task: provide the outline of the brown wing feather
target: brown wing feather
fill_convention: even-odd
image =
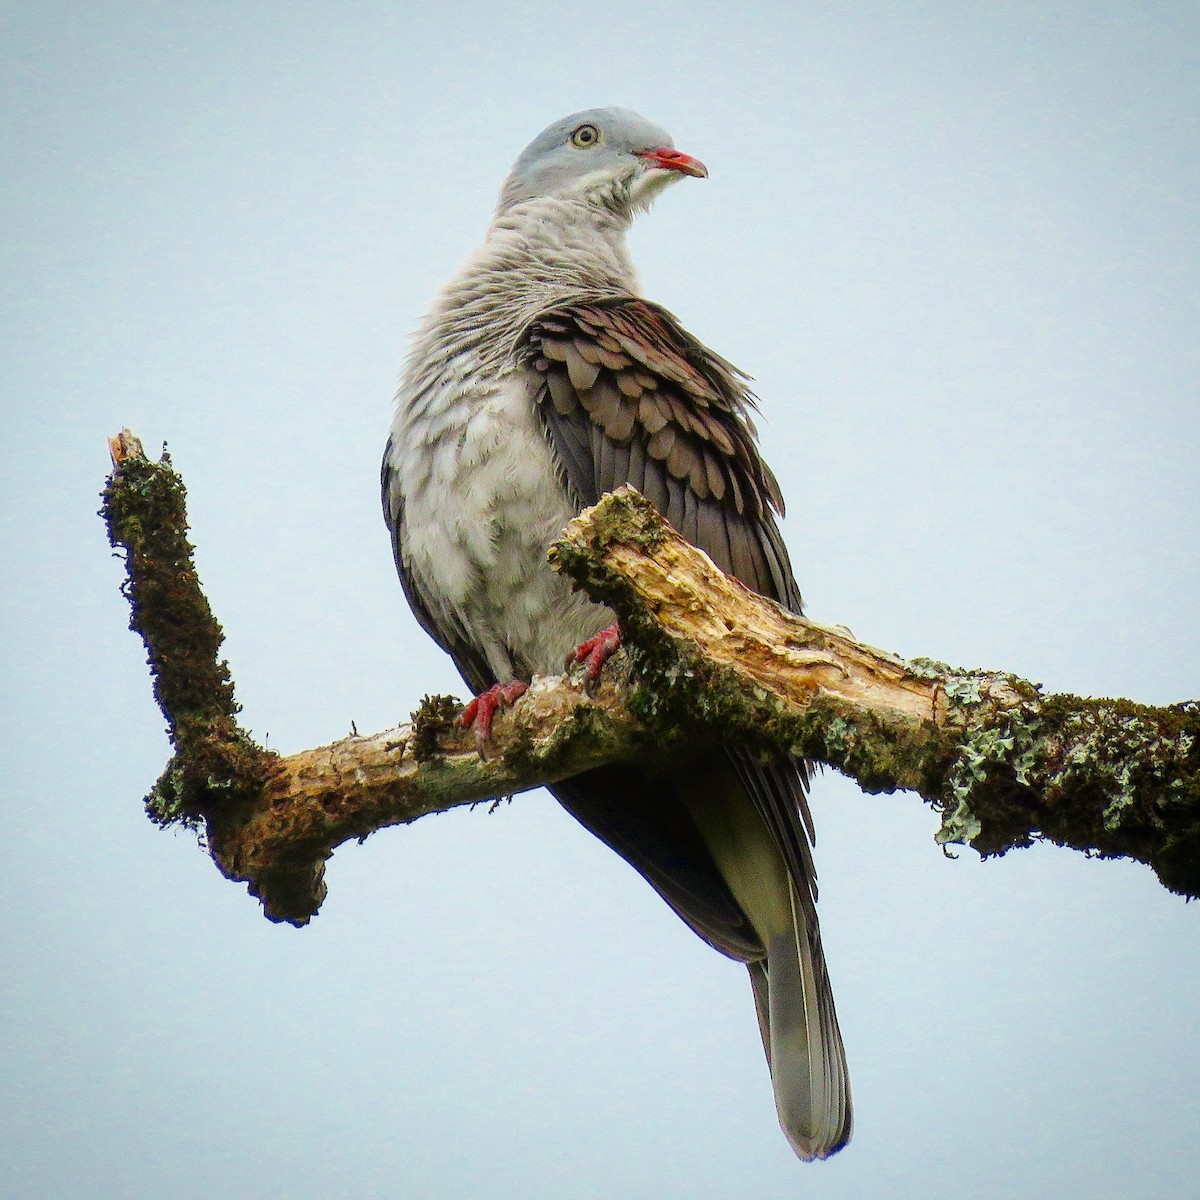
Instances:
[[[755,404],[746,376],[685,331],[668,311],[641,299],[620,298],[560,307],[538,317],[527,330],[523,352],[528,366],[546,380],[541,392],[544,416],[571,419],[580,408],[614,442],[643,441],[650,458],[664,462],[666,471],[702,499],[721,503],[730,496],[732,509],[751,523],[771,522],[771,512],[782,514],[783,504],[775,478],[759,454],[749,413]],[[626,480],[598,480],[580,491],[602,494]],[[778,594],[776,598],[791,605],[797,597]]]
[[[775,478],[760,455],[749,414],[755,404],[746,376],[687,333],[667,310],[635,297],[560,306],[530,324],[520,352],[528,367],[545,380],[538,392],[541,416],[568,485],[582,505],[628,482],[639,489],[687,539],[706,551],[717,565],[760,593],[800,612],[800,595],[773,515],[784,510]],[[803,777],[790,767],[748,789],[776,838],[807,905],[811,905],[812,868]]]

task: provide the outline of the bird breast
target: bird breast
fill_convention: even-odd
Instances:
[[[551,448],[540,426],[527,374],[518,367],[489,380],[479,376],[477,363],[449,363],[432,389],[406,403],[403,394],[393,430],[392,465],[403,493],[406,569],[422,593],[434,600],[434,618],[466,633],[500,680],[561,672],[566,653],[612,620],[611,613],[576,593],[547,563],[547,550],[576,512],[554,463]]]

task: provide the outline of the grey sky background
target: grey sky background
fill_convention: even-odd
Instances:
[[[424,692],[464,690],[405,609],[378,509],[377,469],[406,338],[436,288],[483,235],[499,184],[518,151],[551,119],[592,104],[625,104],[664,125],[712,174],[672,189],[632,235],[646,293],[758,380],[764,443],[790,503],[785,533],[812,614],[901,653],[1013,670],[1055,689],[1165,703],[1200,694],[1197,612],[1199,14],[1193,4],[514,5],[45,3],[2,6],[4,550],[0,891],[0,1192],[13,1199],[375,1197],[1179,1197],[1195,1195],[1200,1117],[1200,913],[1162,890],[1147,870],[1039,847],[997,862],[944,858],[931,842],[936,819],[910,795],[869,798],[831,774],[815,784],[822,924],[853,1076],[858,1126],[851,1147],[828,1164],[798,1164],[777,1128],[745,973],[701,945],[627,867],[571,823],[544,794],[430,819],[337,853],[324,912],[304,931],[271,926],[185,836],[156,832],[139,807],[169,752],[96,511],[109,434],[128,424],[154,449],[165,440],[188,484],[197,555],[251,728],[284,752],[402,721]]]

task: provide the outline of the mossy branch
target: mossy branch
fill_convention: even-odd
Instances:
[[[130,628],[140,634],[146,646],[155,698],[168,721],[168,732],[176,753],[145,801],[150,818],[163,825],[181,822],[196,826],[217,808],[255,799],[277,757],[254,743],[235,719],[239,711],[227,662],[217,657],[225,636],[200,587],[187,534],[186,491],[165,450],[157,464],[146,458],[141,442],[127,429],[109,440],[113,468],[103,492],[100,514],[106,523],[110,544],[125,555],[126,579],[122,589],[131,606]]]
[[[942,813],[938,842],[968,844],[984,855],[997,855],[1040,839],[1103,857],[1129,857],[1150,865],[1166,888],[1190,898],[1200,895],[1200,702],[1151,707],[1126,700],[1042,694],[1040,686],[1003,672],[956,669],[928,659],[905,660],[855,641],[846,631],[794,617],[730,579],[670,529],[650,503],[631,488],[623,488],[571,523],[551,555],[559,569],[617,613],[628,638],[637,686],[631,705],[645,720],[665,721],[755,746],[765,755],[782,751],[829,764],[870,792],[914,790]]]
[[[125,551],[132,627],[142,635],[176,754],[147,801],[153,819],[205,825],[210,853],[227,877],[247,882],[271,919],[306,924],[324,898],[323,865],[338,844],[423,815],[540,786],[610,761],[661,763],[665,747],[680,755],[715,738],[751,745],[764,755],[788,753],[828,763],[872,792],[911,789],[935,805],[943,816],[938,841],[968,844],[986,855],[1042,839],[1103,856],[1135,858],[1152,866],[1165,886],[1188,897],[1200,894],[1200,704],[1157,707],[1042,693],[1037,686],[1003,673],[955,670],[927,659],[904,660],[854,641],[846,632],[792,616],[720,573],[704,555],[678,537],[639,493],[624,487],[572,522],[551,555],[555,566],[619,615],[627,645],[592,694],[575,678],[541,679],[497,721],[485,755],[456,720],[460,705],[447,697],[427,698],[408,726],[280,758],[255,745],[239,725],[228,668],[217,656],[223,636],[198,585],[187,535],[183,485],[166,458],[151,464],[128,430],[113,441],[114,470],[103,495],[110,540]]]
[[[156,699],[166,718],[175,755],[145,801],[154,822],[202,827],[211,857],[226,877],[247,883],[270,919],[303,925],[315,914],[325,896],[324,865],[338,844],[427,814],[527,790],[613,760],[653,759],[658,748],[622,700],[629,685],[619,669],[609,672],[593,694],[571,680],[538,680],[513,711],[499,714],[485,754],[456,720],[462,705],[451,697],[426,697],[409,724],[368,737],[357,736],[283,758],[258,746],[236,722],[237,706],[227,664],[217,658],[224,636],[201,590],[187,536],[184,486],[165,452],[157,463],[147,459],[137,438],[126,430],[109,441],[114,467],[104,490],[102,512],[112,545],[124,553],[127,575],[123,590],[132,608],[130,625],[145,641]]]

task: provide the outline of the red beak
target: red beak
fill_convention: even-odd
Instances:
[[[663,147],[654,149],[636,152],[637,156],[647,160],[655,167],[679,172],[688,175],[703,178],[708,177],[708,171],[704,164],[697,159],[673,148]]]

